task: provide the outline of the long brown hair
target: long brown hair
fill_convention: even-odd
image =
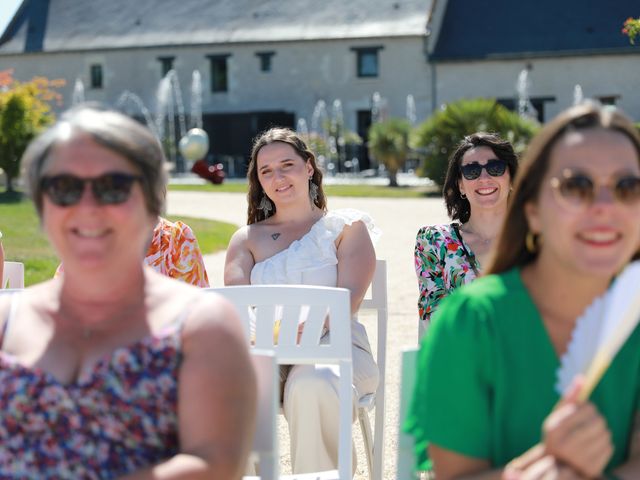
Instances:
[[[515,267],[521,267],[530,263],[536,258],[537,254],[528,251],[525,246],[525,238],[529,229],[525,213],[525,204],[536,201],[549,166],[551,149],[563,135],[571,131],[593,128],[599,128],[621,133],[631,141],[637,152],[640,163],[640,135],[631,120],[614,108],[589,102],[567,109],[545,126],[541,130],[532,140],[521,163],[519,172],[516,178],[505,220],[494,251],[494,256],[487,269],[487,274],[504,272]]]
[[[461,164],[462,158],[466,152],[472,149],[484,146],[490,148],[497,157],[507,163],[511,182],[516,177],[518,166],[518,158],[510,142],[504,140],[494,133],[477,132],[462,139],[449,159],[443,190],[444,201],[450,218],[465,223],[469,220],[471,213],[470,203],[466,198],[462,198],[459,186],[459,182],[461,178]]]
[[[315,206],[325,211],[327,210],[326,203],[326,197],[323,190],[322,181],[323,175],[317,164],[315,155],[297,133],[290,129],[281,127],[274,127],[257,136],[253,144],[252,150],[247,173],[249,188],[247,196],[248,210],[247,224],[252,224],[263,220],[275,214],[276,210],[276,206],[272,203],[273,209],[266,215],[258,207],[262,199],[265,194],[261,186],[258,178],[257,157],[261,148],[267,145],[277,142],[285,143],[291,146],[297,154],[305,161],[310,162],[314,172],[311,178],[312,182],[318,187],[318,194],[315,200]]]

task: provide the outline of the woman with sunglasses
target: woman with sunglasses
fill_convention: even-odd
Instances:
[[[420,291],[418,302],[421,335],[425,330],[433,313],[443,298],[456,288],[475,279],[480,273],[504,219],[512,180],[517,170],[517,157],[511,144],[494,134],[478,132],[464,138],[450,157],[443,190],[445,203],[449,217],[454,221],[450,224],[425,226],[418,230],[414,252],[415,266]]]
[[[65,275],[0,299],[0,477],[5,478],[217,478],[241,478],[251,443],[255,408],[255,380],[240,323],[232,307],[222,298],[158,274],[143,264],[143,257],[164,202],[166,182],[161,146],[151,132],[134,120],[116,112],[83,106],[70,111],[29,146],[23,158],[27,183],[43,229],[64,264]]]
[[[569,109],[547,125],[532,140],[518,174],[503,229],[497,241],[498,252],[485,276],[450,296],[440,308],[421,348],[416,386],[409,424],[424,462],[427,449],[438,479],[465,478],[640,478],[640,456],[631,449],[634,419],[640,407],[640,327],[625,342],[587,403],[578,401],[577,391],[582,380],[578,377],[569,392],[556,392],[557,372],[580,316],[595,299],[604,294],[617,273],[640,254],[640,137],[632,122],[614,109],[585,104]]]

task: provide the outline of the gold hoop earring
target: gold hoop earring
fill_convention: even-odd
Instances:
[[[535,234],[529,230],[525,237],[525,247],[527,251],[531,254],[537,253],[539,246],[539,235]]]

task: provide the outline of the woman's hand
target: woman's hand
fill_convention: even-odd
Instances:
[[[571,467],[576,471],[587,478],[594,478],[600,476],[613,454],[613,446],[610,432],[604,419],[591,402],[582,403],[578,401],[578,395],[583,382],[583,378],[578,378],[566,394],[558,406],[545,420],[543,426],[543,441],[545,452]]]
[[[582,480],[585,478],[576,472],[569,466],[559,463],[553,456],[546,453],[543,444],[538,444],[522,455],[511,461],[505,468],[502,475],[502,480]]]

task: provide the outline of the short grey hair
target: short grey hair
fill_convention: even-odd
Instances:
[[[160,143],[150,130],[135,120],[119,112],[91,104],[83,104],[64,112],[58,121],[32,141],[22,157],[25,181],[30,196],[40,217],[42,216],[42,193],[41,184],[43,167],[48,156],[57,143],[77,133],[85,134],[98,144],[120,155],[130,162],[141,175],[141,184],[148,212],[156,217],[164,211],[167,177],[165,167],[165,158]]]

